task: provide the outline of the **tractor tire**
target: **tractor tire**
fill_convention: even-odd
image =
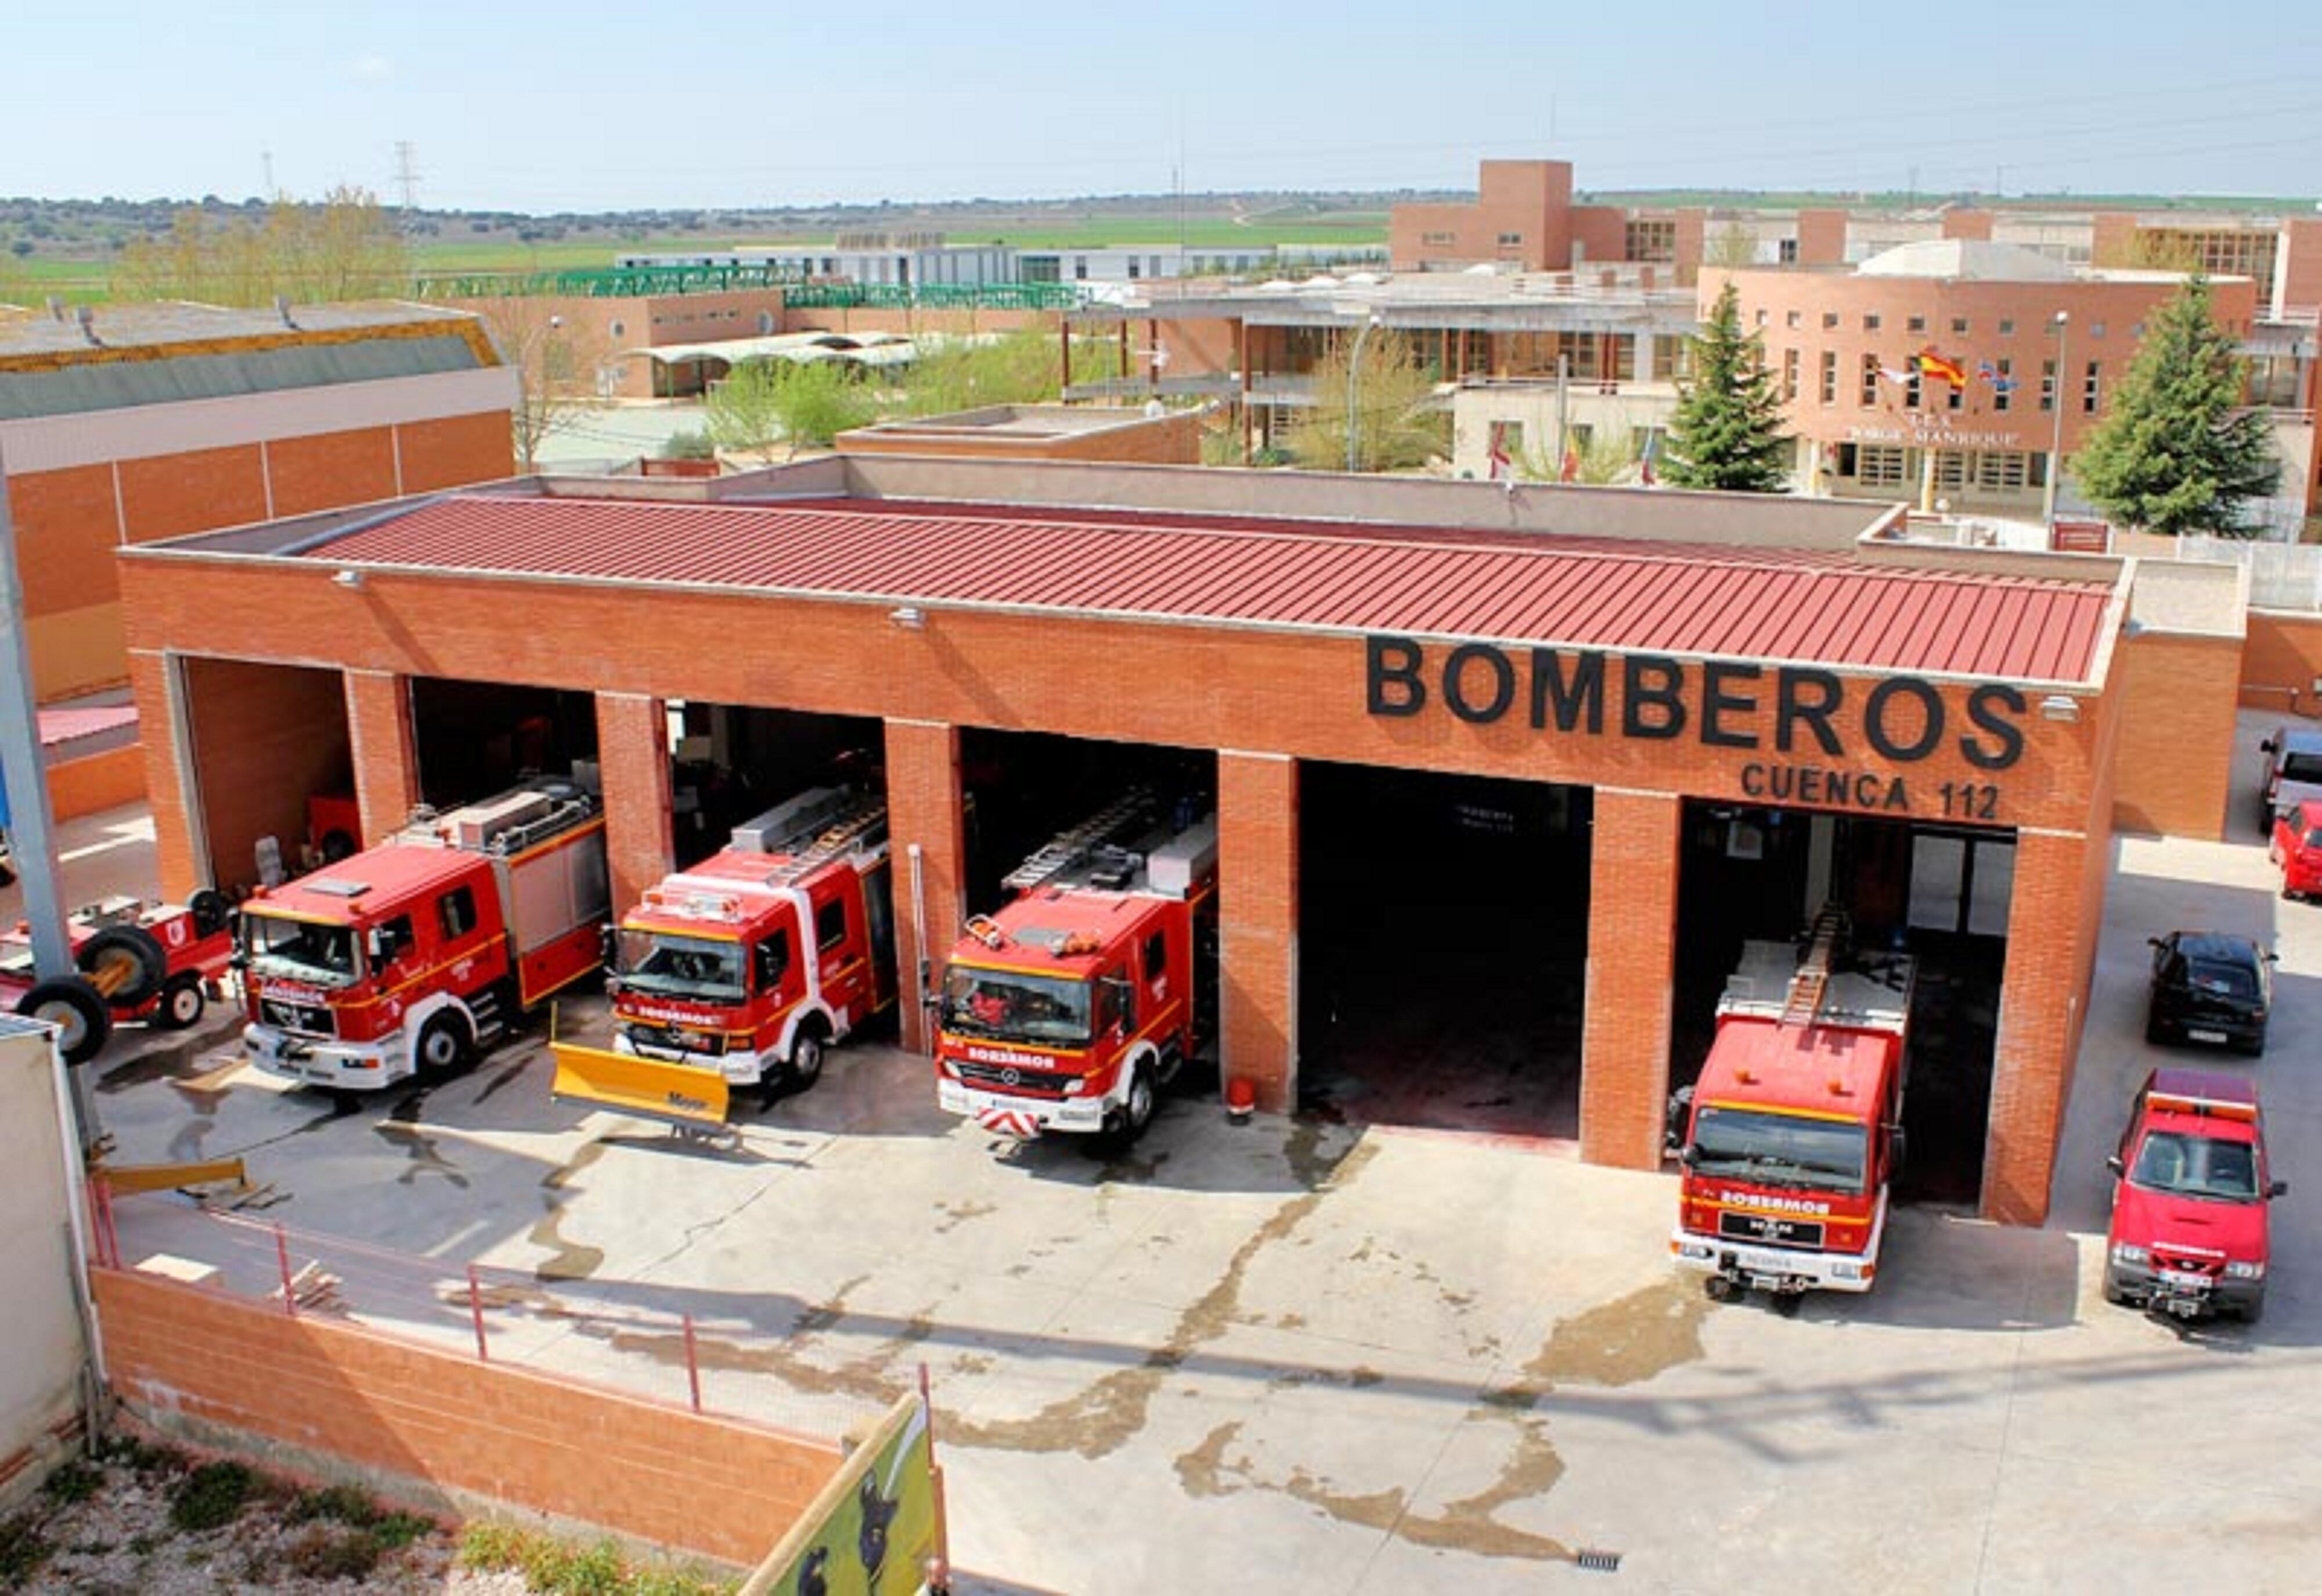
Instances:
[[[96,1056],[109,1038],[113,1017],[105,999],[88,982],[75,976],[37,983],[18,1003],[17,1013],[58,1026],[58,1046],[68,1064],[78,1065]]]
[[[119,925],[101,928],[75,952],[75,962],[93,987],[117,1008],[134,1008],[158,995],[169,975],[167,957],[156,937],[140,926]]]
[[[207,999],[202,978],[194,971],[183,971],[169,979],[163,987],[153,1023],[169,1030],[186,1030],[198,1023],[206,1011]]]
[[[187,901],[187,907],[197,936],[207,937],[224,930],[232,924],[233,911],[232,902],[219,890],[205,888],[195,892]]]

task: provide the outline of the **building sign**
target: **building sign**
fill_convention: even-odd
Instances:
[[[1947,415],[1940,412],[1906,412],[1897,424],[1849,424],[1845,441],[1860,443],[2004,451],[2018,451],[2024,447],[2019,432],[2013,430],[1970,429],[1953,425]]]
[[[1807,806],[1985,821],[2001,821],[2002,789],[1996,783],[1952,780],[1914,787],[1907,767],[1947,752],[1995,776],[2016,764],[2024,752],[2027,698],[2017,687],[2000,681],[1974,685],[1957,714],[1933,682],[1909,674],[1879,678],[1866,689],[1825,668],[1548,648],[1514,649],[1482,643],[1448,644],[1375,634],[1366,639],[1366,708],[1371,716],[1395,719],[1441,712],[1471,725],[1518,723],[1544,734],[1692,743],[1750,754],[1739,769],[1742,795],[1775,807]],[[1617,716],[1608,712],[1608,682],[1619,687]]]

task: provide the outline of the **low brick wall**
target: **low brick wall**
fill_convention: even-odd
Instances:
[[[95,1296],[114,1391],[135,1416],[162,1429],[222,1429],[292,1455],[285,1463],[343,1466],[413,1483],[454,1507],[478,1499],[588,1524],[661,1546],[743,1564],[754,1564],[809,1505],[843,1458],[838,1446],[635,1399],[507,1365],[491,1364],[316,1316],[298,1317],[209,1290],[119,1271],[95,1271]]]
[[[49,766],[48,777],[53,816],[56,820],[73,819],[145,799],[146,794],[143,752],[135,743]]]
[[[2241,671],[2240,698],[2244,707],[2311,716],[2322,711],[2322,699],[2313,692],[2313,683],[2322,676],[2322,616],[2253,609],[2249,612]]]

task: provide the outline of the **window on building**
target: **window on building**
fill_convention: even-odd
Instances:
[[[1956,335],[1963,335],[1969,333],[1970,324],[1968,318],[1953,317],[1950,324],[1952,333]]]
[[[1798,349],[1789,348],[1783,351],[1782,369],[1782,397],[1785,403],[1795,403],[1797,397],[1801,356]]]
[[[1423,232],[1422,241],[1424,247],[1452,247],[1456,242],[1456,233],[1449,231]]]
[[[1074,256],[1074,280],[1085,280],[1090,273],[1086,256]]]
[[[1488,426],[1488,447],[1493,461],[1505,460],[1513,464],[1523,460],[1525,430],[1522,422],[1517,421],[1493,420]]]
[[[1822,317],[1822,326],[1825,331],[1836,329],[1839,324],[1840,318],[1836,312],[1824,312]]]
[[[1995,492],[2020,491],[2026,487],[2029,475],[2027,455],[2019,451],[1995,451],[1982,452],[1975,456],[1974,482],[1980,490]]]
[[[1904,406],[1909,409],[1918,409],[1921,406],[1923,388],[1923,377],[1915,363],[1911,369],[1905,387]]]
[[[1799,259],[1799,246],[1796,238],[1784,238],[1778,242],[1778,261],[1781,264],[1796,264]]]
[[[1862,330],[1866,332],[1878,332],[1881,325],[1881,315],[1878,313],[1865,313],[1861,319]]]
[[[1127,276],[1129,280],[1137,280],[1140,275],[1138,259],[1133,256],[1127,257]]]
[[[2040,412],[2046,413],[2054,410],[2057,401],[2057,365],[2053,358],[2043,360],[2039,406]]]
[[[1504,232],[1498,234],[1497,242],[1500,247],[1506,248],[1520,247],[1523,242],[1523,234],[1519,232]]]
[[[1866,487],[1901,487],[1906,480],[1906,451],[1899,446],[1866,445],[1856,448],[1855,479]]]
[[[2098,411],[2100,397],[2100,362],[2091,360],[2087,364],[2082,398],[2083,414],[2093,415]]]
[[[1830,406],[1836,403],[1838,385],[1838,356],[1835,351],[1823,351],[1820,356],[1820,378],[1819,397],[1822,405]]]
[[[1925,318],[1922,315],[1913,315],[1906,320],[1906,331],[1913,333],[1923,333],[1925,329]]]
[[[1786,326],[1791,329],[1798,329],[1802,324],[1802,312],[1794,309],[1786,313]]]
[[[1947,407],[1952,411],[1959,411],[1964,408],[1965,385],[1948,385]]]
[[[1761,328],[1768,324],[1769,314],[1765,308],[1758,308],[1755,313],[1755,324]]]
[[[2131,339],[2141,342],[2145,334],[2145,324],[2141,321],[2131,324]],[[2229,324],[2226,329],[2229,334],[2235,333],[2237,330]]]
[[[2106,335],[2107,330],[2106,324],[2100,321],[2089,323],[2089,335],[2095,339],[2103,339]]]
[[[1879,364],[1877,355],[1866,353],[1862,356],[1860,377],[1859,403],[1862,407],[1875,407],[1879,400]]]
[[[1957,491],[1962,488],[1967,479],[1967,456],[1962,451],[1939,450],[1935,451],[1933,480],[1939,490]]]
[[[2015,329],[2015,324],[2013,320],[2008,318],[2001,318],[1997,324],[1997,332],[2000,336],[2012,336]]]
[[[2002,358],[1996,362],[1995,369],[1996,379],[1994,383],[1993,407],[1996,413],[2006,413],[2011,409],[2014,386],[2011,358]]]
[[[1674,263],[1676,257],[1676,223],[1672,221],[1630,221],[1625,225],[1625,260],[1638,263]]]

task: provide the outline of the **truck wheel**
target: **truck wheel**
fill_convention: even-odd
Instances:
[[[205,888],[195,892],[187,901],[187,907],[197,936],[206,937],[214,935],[228,927],[233,918],[232,902],[222,893],[214,889]]]
[[[1122,1106],[1103,1138],[1104,1148],[1110,1152],[1122,1152],[1134,1145],[1150,1124],[1155,1110],[1156,1098],[1152,1074],[1148,1066],[1140,1063],[1135,1069]]]
[[[2262,1296],[2249,1300],[2241,1309],[2239,1316],[2245,1326],[2255,1326],[2262,1321],[2263,1311],[2263,1300]]]
[[[189,1028],[199,1021],[206,1010],[206,998],[201,977],[197,972],[186,971],[171,977],[163,988],[155,1018],[158,1024],[166,1029],[179,1030]]]
[[[135,926],[110,926],[97,932],[76,950],[74,961],[92,986],[114,1006],[124,1008],[134,1008],[158,995],[169,973],[166,955],[153,935]]]
[[[457,1016],[448,1011],[436,1014],[423,1026],[414,1047],[415,1073],[425,1082],[433,1083],[449,1078],[470,1062],[471,1047],[465,1025]]]
[[[65,978],[36,983],[17,1005],[17,1013],[58,1026],[58,1045],[68,1064],[79,1064],[96,1056],[109,1037],[112,1025],[110,1010],[99,992],[80,978]]]
[[[803,1091],[812,1087],[820,1077],[827,1044],[819,1031],[810,1027],[801,1029],[795,1038],[790,1059],[783,1072],[785,1084],[791,1091]]]

